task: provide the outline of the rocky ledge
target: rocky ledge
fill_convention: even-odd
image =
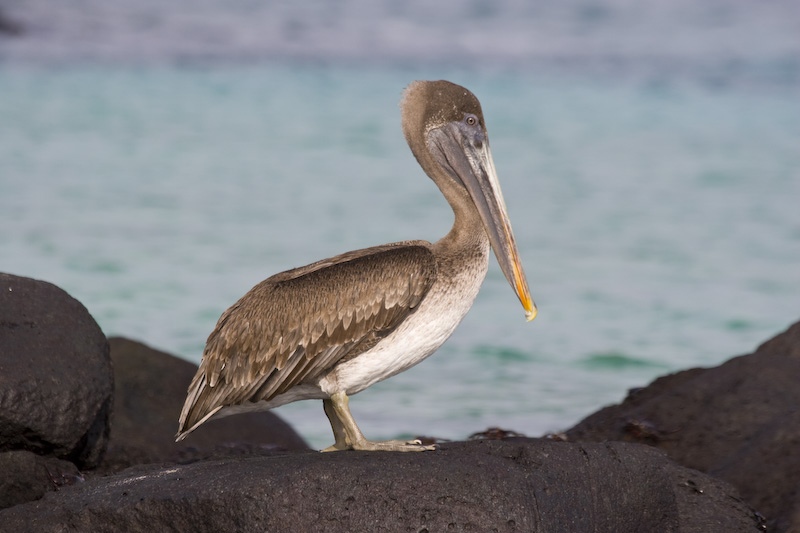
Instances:
[[[355,452],[326,454],[311,452],[255,457],[230,457],[187,464],[139,467],[114,475],[87,480],[81,487],[48,494],[45,498],[0,512],[0,520],[16,532],[106,531],[149,532],[156,531],[264,531],[385,532],[492,531],[549,532],[574,531],[642,532],[691,531],[758,531],[758,520],[749,507],[734,496],[732,488],[725,483],[674,463],[659,452],[644,446],[623,443],[589,444],[561,443],[543,440],[515,439],[511,441],[476,441],[445,444],[437,452],[414,454]]]
[[[173,442],[174,425],[195,365],[130,340],[117,338],[107,341],[86,309],[62,290],[43,282],[0,273],[0,510],[0,530],[7,531],[557,531],[764,531],[793,531],[800,527],[800,410],[800,322],[749,354],[710,369],[693,369],[660,378],[648,387],[632,391],[622,404],[604,408],[564,433],[545,439],[512,438],[442,444],[436,453],[406,454],[349,452],[322,454],[312,451],[290,427],[270,412],[209,422],[179,444]]]

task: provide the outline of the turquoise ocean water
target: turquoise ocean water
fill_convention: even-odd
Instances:
[[[403,87],[415,79],[445,78],[469,87],[482,101],[496,164],[539,315],[530,325],[495,261],[473,309],[448,343],[426,362],[353,398],[352,411],[370,439],[418,434],[457,439],[495,425],[532,435],[561,429],[659,375],[689,367],[716,365],[781,331],[800,316],[800,32],[793,32],[794,3],[711,2],[707,4],[642,2],[443,2],[436,8],[380,2],[311,3],[298,7],[205,0],[189,11],[184,4],[80,2],[82,9],[56,8],[38,1],[0,4],[3,14],[23,27],[21,35],[0,38],[0,271],[52,281],[84,303],[107,335],[126,335],[196,362],[219,315],[254,284],[274,273],[351,249],[411,238],[435,240],[447,233],[453,217],[443,197],[416,164],[401,135],[398,103]],[[316,447],[330,444],[330,430],[319,402],[301,402],[277,410]]]

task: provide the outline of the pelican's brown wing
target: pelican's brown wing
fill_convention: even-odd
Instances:
[[[188,390],[187,398],[181,414],[178,435],[179,440],[224,407],[271,399],[298,384],[317,377],[344,357],[363,352],[376,344],[417,308],[436,278],[436,261],[426,241],[408,241],[351,252],[273,276],[258,284],[223,314],[208,339],[200,366]]]

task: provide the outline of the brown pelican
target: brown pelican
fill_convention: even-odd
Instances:
[[[518,254],[490,150],[479,100],[466,89],[446,81],[416,81],[406,89],[402,102],[402,127],[406,139],[419,164],[440,189],[455,213],[454,225],[446,236],[434,244],[422,240],[400,242],[354,251],[274,275],[254,287],[222,314],[206,345],[200,366],[190,385],[176,436],[178,441],[212,417],[269,409],[303,399],[322,399],[336,442],[324,451],[352,449],[361,450],[418,451],[434,449],[417,441],[368,441],[361,432],[348,409],[348,397],[372,385],[412,367],[436,351],[453,332],[472,305],[487,271],[490,246],[531,321],[537,315]]]

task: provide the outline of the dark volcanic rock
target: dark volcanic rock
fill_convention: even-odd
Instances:
[[[149,470],[135,469],[49,494],[40,500],[0,512],[0,522],[14,532],[113,531],[141,532],[164,531],[349,531],[521,531],[528,532],[587,531],[640,532],[644,531],[719,532],[760,531],[757,517],[724,483],[670,462],[663,454],[644,446],[619,443],[584,445],[527,439],[508,441],[478,441],[446,444],[434,453],[377,453],[373,452],[301,453],[268,457],[236,457]]]
[[[101,458],[108,436],[108,421],[112,408],[113,376],[105,336],[83,305],[58,287],[46,282],[0,273],[0,451],[22,449],[67,459],[86,469],[96,465]]]
[[[201,426],[180,443],[175,443],[178,420],[188,386],[198,367],[189,362],[134,341],[122,338],[111,338],[109,341],[115,376],[115,411],[112,423],[111,436],[102,471],[115,471],[137,464],[187,460],[223,454],[263,453],[276,450],[308,450],[307,444],[288,424],[271,412],[253,413],[211,421]]]
[[[620,440],[646,443],[664,450],[676,462],[711,474],[734,484],[747,502],[767,517],[770,531],[799,531],[800,525],[800,322],[760,346],[755,353],[734,358],[718,367],[706,369],[693,369],[660,378],[647,387],[631,392],[622,404],[605,408],[587,418],[566,433],[569,441],[593,441]]]
[[[74,464],[57,458],[40,456],[30,452],[20,450],[0,453],[0,509],[41,498],[46,492],[57,490],[60,486],[69,485],[83,481],[83,477],[78,471]]]

